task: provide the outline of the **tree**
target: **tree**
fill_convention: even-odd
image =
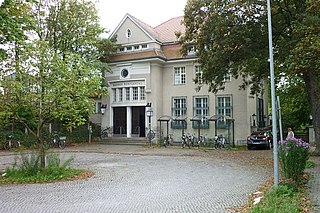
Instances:
[[[94,102],[93,97],[98,97],[107,93],[106,87],[103,83],[103,71],[107,70],[107,65],[99,60],[107,51],[101,47],[101,43],[109,43],[112,48],[110,42],[100,39],[99,35],[105,30],[100,27],[96,9],[93,3],[83,0],[40,0],[32,5],[32,10],[28,11],[35,24],[33,29],[23,33],[28,35],[28,41],[11,47],[16,60],[6,61],[7,69],[2,73],[0,86],[6,90],[0,98],[0,109],[5,111],[28,129],[30,133],[36,136],[39,144],[41,167],[45,168],[44,137],[44,129],[47,124],[54,119],[61,121],[69,129],[85,123],[89,115],[93,112]],[[33,117],[34,121],[30,122],[21,112],[28,112],[29,116]]]
[[[259,93],[264,89],[261,82],[268,77],[269,69],[268,41],[266,1],[258,0],[247,1],[243,0],[189,0],[185,8],[184,24],[186,25],[185,35],[178,34],[180,42],[183,46],[183,52],[187,53],[188,49],[195,47],[203,72],[203,80],[208,82],[210,92],[216,92],[223,88],[224,83],[223,78],[228,71],[236,78],[242,76],[243,82],[240,88],[250,86],[252,93]],[[319,73],[318,60],[320,43],[319,38],[319,1],[315,0],[302,1],[298,0],[285,1],[281,0],[274,0],[272,6],[273,40],[275,63],[275,71],[277,75],[285,73],[288,77],[300,78],[306,86],[312,113],[316,137],[316,153],[320,154],[320,123]]]

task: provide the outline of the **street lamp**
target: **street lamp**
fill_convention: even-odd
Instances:
[[[102,104],[101,107],[101,113],[103,116],[106,111],[107,105]]]
[[[153,115],[153,109],[151,107],[151,103],[148,103],[147,106],[147,111],[146,111],[148,119],[148,126],[149,124],[148,131],[148,141],[150,145],[151,143],[152,136],[151,131],[151,118]]]
[[[254,114],[256,113],[252,114],[253,122],[253,126],[256,126],[256,114]]]

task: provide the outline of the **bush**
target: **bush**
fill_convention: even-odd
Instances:
[[[309,149],[310,151],[310,144],[306,142],[301,139],[295,138],[288,138],[288,139],[282,142],[279,147],[279,152],[282,168],[282,170],[284,178],[291,179],[297,182],[301,182],[306,166],[306,162],[308,161],[310,154]]]
[[[45,169],[41,169],[40,164],[40,158],[38,153],[33,152],[29,154],[25,153],[21,153],[21,163],[16,157],[15,162],[11,168],[7,168],[5,172],[7,174],[2,178],[0,178],[0,183],[13,183],[36,182],[46,182],[56,180],[66,179],[72,177],[81,173],[81,170],[71,169],[70,165],[74,158],[70,158],[63,162],[61,160],[59,154],[55,153],[51,153],[47,155],[46,160],[47,158],[47,166]]]

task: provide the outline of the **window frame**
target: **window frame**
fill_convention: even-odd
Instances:
[[[185,117],[187,114],[187,96],[175,96],[177,97],[172,97],[172,102],[171,107],[172,105],[171,113],[173,117]],[[173,121],[175,120],[171,121],[171,128],[174,129],[182,129],[182,128],[186,129],[186,125],[185,122],[179,121]],[[177,113],[178,112],[180,113]]]
[[[185,66],[181,66],[179,67],[174,67],[174,85],[185,85],[186,83],[186,68]]]
[[[200,129],[208,129],[209,127],[209,122],[207,118],[208,118],[209,112],[209,96],[194,96],[193,99],[193,116],[197,116],[204,119],[201,120]],[[192,127],[196,129],[198,129],[198,122],[194,121],[192,123]],[[200,100],[200,106],[198,106],[197,100]],[[200,113],[197,112],[201,111],[200,112]]]
[[[216,115],[221,115],[224,117],[218,120],[217,121],[217,128],[223,129],[227,129],[228,127],[227,120],[226,122],[225,116],[231,117],[232,119],[233,115],[233,99],[232,95],[217,95],[216,98]],[[224,101],[219,101],[221,99]],[[229,99],[229,101],[226,100]]]

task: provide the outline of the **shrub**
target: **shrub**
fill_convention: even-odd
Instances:
[[[303,176],[306,165],[307,160],[308,161],[310,154],[309,150],[310,150],[311,145],[301,139],[295,138],[289,138],[281,143],[280,142],[279,150],[279,154],[281,162],[282,167],[282,171],[285,178],[295,180],[293,181],[299,182],[301,181]]]
[[[34,152],[29,154],[25,153],[21,154],[21,161],[16,157],[15,162],[11,168],[7,168],[5,177],[0,178],[0,183],[13,183],[36,182],[44,182],[56,180],[65,179],[81,173],[81,170],[73,169],[70,168],[70,165],[74,158],[70,158],[65,161],[61,161],[59,154],[55,153],[51,153],[47,155],[47,166],[45,169],[41,169],[40,164],[40,158],[38,153]]]

